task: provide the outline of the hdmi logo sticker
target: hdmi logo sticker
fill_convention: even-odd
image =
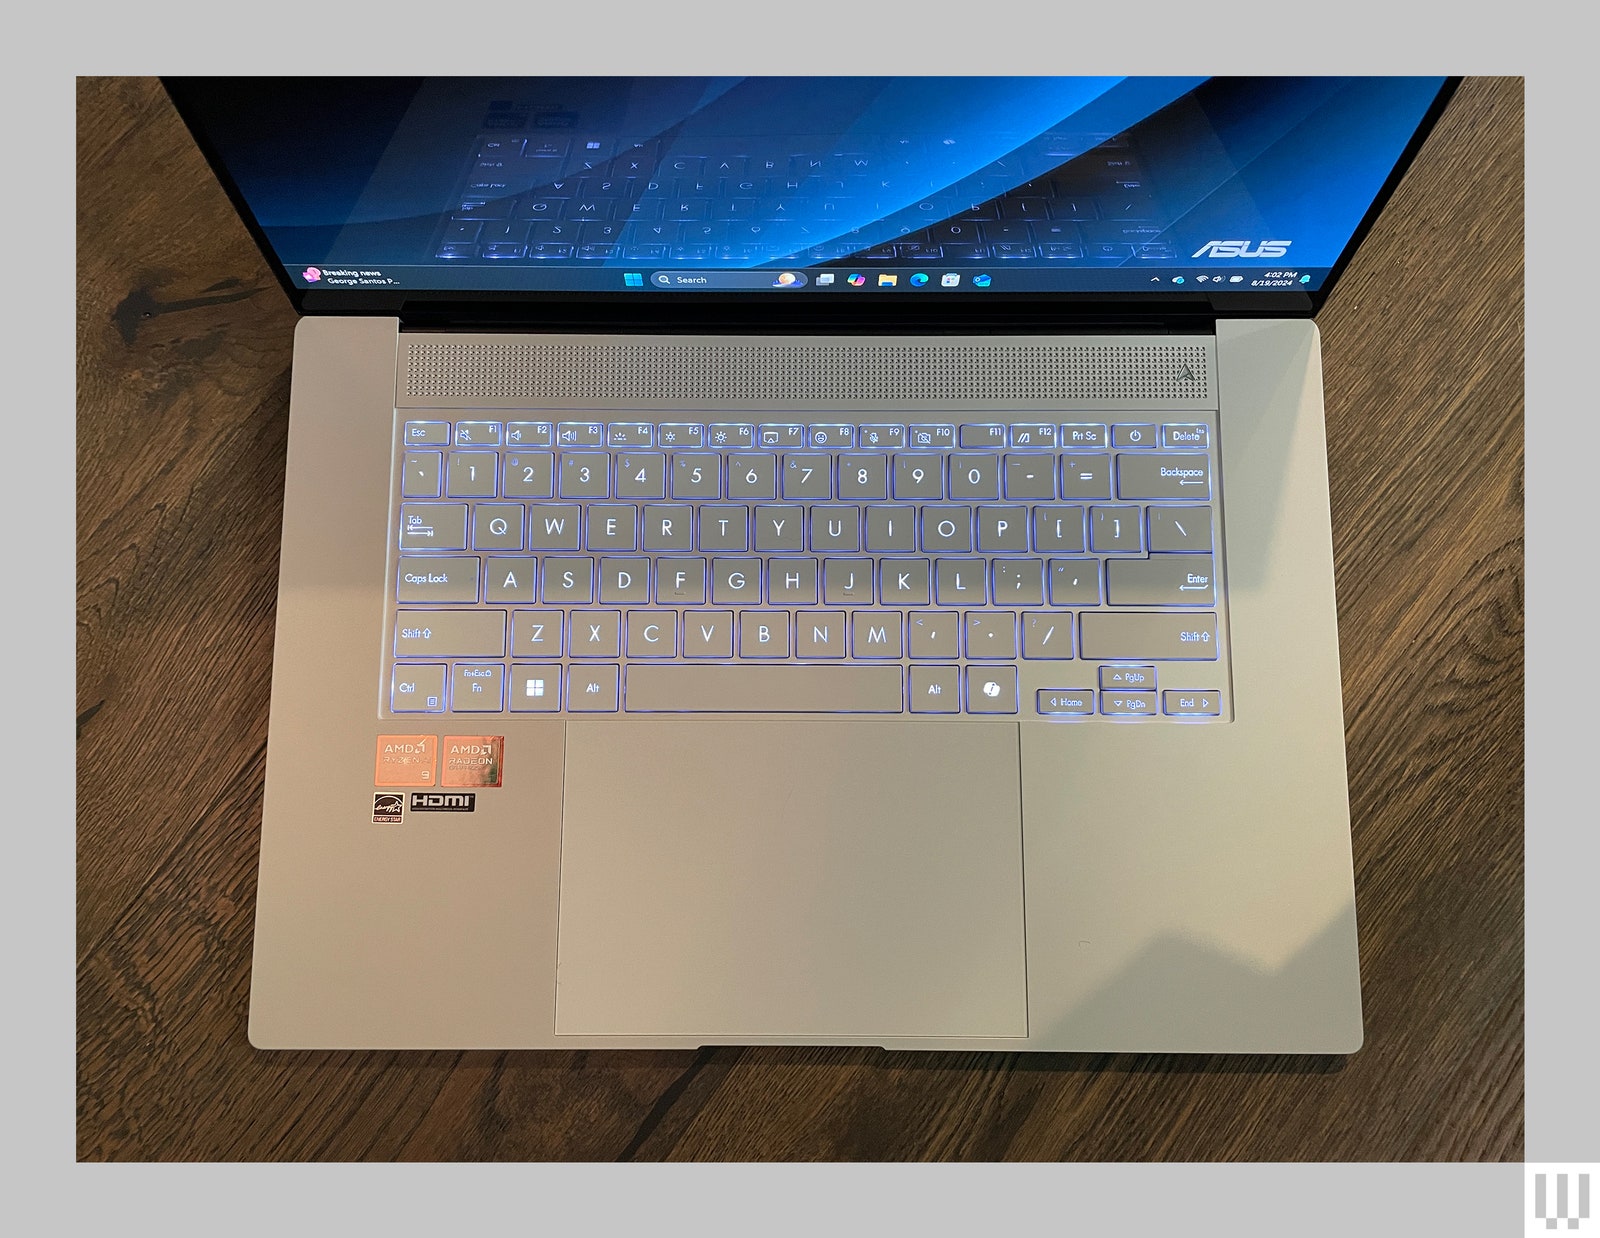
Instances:
[[[409,797],[408,806],[413,812],[475,812],[475,793],[467,792],[412,792]]]

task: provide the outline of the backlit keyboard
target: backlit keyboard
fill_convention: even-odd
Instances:
[[[386,714],[878,714],[930,719],[973,717],[1219,721],[1231,717],[1214,414],[1057,414],[924,419],[650,416],[408,410],[397,415],[391,585],[381,706]]]

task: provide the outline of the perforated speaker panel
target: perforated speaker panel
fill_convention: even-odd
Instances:
[[[515,403],[583,406],[614,403],[697,402],[830,404],[927,401],[1044,403],[1094,407],[1213,408],[1214,339],[1208,336],[1088,336],[1065,339],[1018,338],[759,338],[440,335],[402,335],[396,398],[400,406]]]

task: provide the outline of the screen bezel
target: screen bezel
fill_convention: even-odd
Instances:
[[[566,291],[307,289],[296,286],[205,131],[194,99],[199,90],[216,88],[227,79],[161,77],[160,82],[297,314],[308,316],[382,316],[431,325],[604,327],[615,330],[743,329],[938,330],[979,324],[989,329],[1020,330],[1063,323],[1138,324],[1157,318],[1196,322],[1219,317],[1297,317],[1317,314],[1405,175],[1463,78],[1447,77],[1319,289],[1310,292],[1216,293],[1202,291],[1145,293],[1052,292],[1046,293],[960,292],[914,301],[907,297],[861,298],[844,307],[832,298],[778,297],[756,293],[692,293],[661,293],[648,290],[581,292]]]

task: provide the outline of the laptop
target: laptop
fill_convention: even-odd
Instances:
[[[298,311],[248,1037],[260,1048],[678,1047],[733,1043],[1062,1051],[1352,1053],[1363,1035],[1316,311],[1451,93],[1448,78],[582,78],[557,79],[167,79],[168,92]]]

